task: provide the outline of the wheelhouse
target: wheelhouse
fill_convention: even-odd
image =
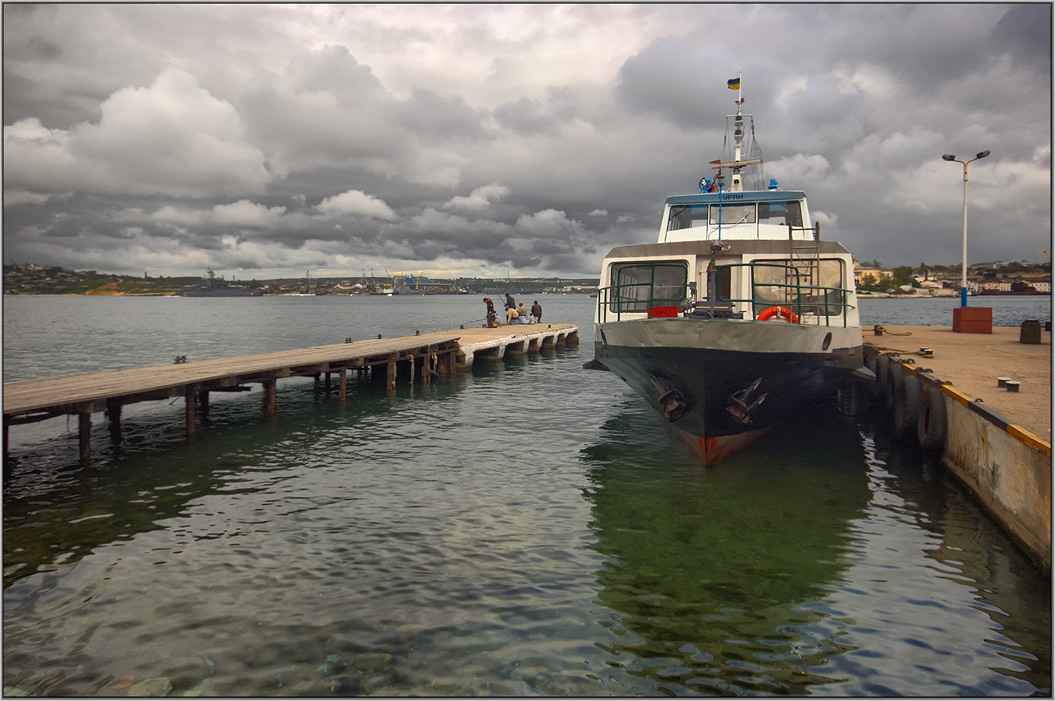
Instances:
[[[662,243],[693,240],[732,239],[741,240],[780,239],[807,240],[814,236],[804,195],[801,191],[770,190],[742,192],[706,193],[667,197],[658,242]]]

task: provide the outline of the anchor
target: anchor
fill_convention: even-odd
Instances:
[[[746,388],[733,393],[729,398],[730,402],[726,409],[738,423],[745,425],[751,424],[752,420],[750,414],[756,407],[763,403],[768,395],[762,394],[752,402],[751,399],[752,395],[759,386],[763,378],[758,378],[751,385]]]

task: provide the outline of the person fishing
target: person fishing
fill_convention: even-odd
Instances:
[[[531,316],[535,318],[536,323],[541,323],[542,319],[542,307],[538,301],[539,300],[535,300],[531,308],[530,312]]]
[[[498,327],[497,320],[497,315],[492,301],[488,296],[483,299],[486,305],[486,320],[485,327],[490,328]]]
[[[514,299],[508,291],[505,295],[505,309],[507,310],[512,309],[516,310],[517,306]]]

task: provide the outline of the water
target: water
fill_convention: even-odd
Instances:
[[[592,354],[591,298],[545,295],[545,321],[578,323],[582,344],[485,365],[425,387],[400,384],[393,396],[370,383],[351,383],[346,405],[317,392],[309,379],[280,381],[277,418],[262,417],[259,393],[213,396],[211,413],[190,443],[182,435],[182,401],[126,406],[122,445],[112,446],[102,415],[95,416],[92,469],[76,466],[76,425],[59,419],[13,428],[4,489],[4,685],[42,696],[125,695],[132,684],[163,676],[174,694],[197,693],[233,696],[358,695],[402,696],[865,695],[1051,696],[1051,585],[942,469],[895,441],[883,416],[852,421],[821,411],[705,471],[655,413],[611,374],[581,370]],[[474,297],[255,298],[251,299],[5,298],[4,379],[169,362],[176,354],[201,359],[481,324],[484,304]],[[949,325],[945,300],[863,300],[864,323]],[[1050,318],[1050,298],[992,298],[995,324]]]

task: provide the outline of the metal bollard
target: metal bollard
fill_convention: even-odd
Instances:
[[[1041,328],[1039,320],[1026,320],[1022,322],[1020,330],[1020,343],[1027,344],[1041,344]]]

